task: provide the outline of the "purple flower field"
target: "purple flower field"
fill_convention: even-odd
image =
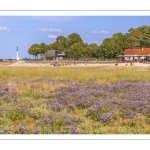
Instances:
[[[1,84],[0,91],[0,133],[3,134],[83,134],[88,133],[92,134],[127,133],[135,133],[150,134],[150,81],[146,80],[137,81],[131,80],[123,80],[117,81],[110,83],[98,83],[96,79],[91,79],[85,83],[81,83],[70,80],[60,79],[46,79],[27,79],[23,81],[20,79],[16,79],[15,86],[2,86]],[[31,89],[38,89],[38,87],[44,88],[42,93],[37,90],[37,94],[34,90],[28,95],[24,90],[22,93],[17,85],[23,85],[25,86],[30,84]],[[55,86],[55,89],[49,90],[51,86]],[[45,90],[44,85],[47,85]],[[143,128],[146,127],[146,130]]]
[[[61,111],[65,109],[68,110],[83,109],[87,109],[85,116],[90,117],[95,120],[104,122],[109,121],[113,121],[113,120],[118,118],[119,117],[127,118],[131,118],[133,119],[137,117],[136,114],[141,113],[139,114],[147,115],[148,117],[150,110],[150,82],[146,81],[141,81],[137,82],[126,80],[122,81],[114,82],[110,84],[104,83],[106,84],[97,84],[96,82],[92,81],[86,84],[78,84],[71,86],[66,86],[58,88],[52,95],[52,99],[47,102],[47,103],[52,110],[57,111]],[[116,116],[115,112],[118,112],[118,115]]]

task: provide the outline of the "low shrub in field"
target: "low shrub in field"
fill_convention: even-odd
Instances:
[[[11,120],[15,121],[18,120],[22,120],[26,118],[27,115],[28,117],[31,113],[29,109],[24,107],[18,107],[13,109],[9,112],[8,116]]]
[[[39,129],[34,130],[34,129],[29,128],[23,125],[25,124],[22,123],[17,126],[18,127],[12,128],[8,128],[10,127],[6,128],[6,126],[2,131],[1,129],[0,134],[40,134],[41,133]]]
[[[12,102],[10,101],[15,102],[19,99],[18,98],[16,95],[18,94],[18,90],[17,89],[10,86],[6,86],[0,89],[0,101]]]
[[[48,133],[46,134],[54,133],[79,133],[79,131],[77,129],[78,124],[83,121],[82,119],[76,116],[72,116],[65,113],[61,114],[56,114],[58,115],[51,114],[46,116],[42,116],[41,118],[36,121],[36,126],[41,128],[43,133]],[[69,127],[71,128],[66,128]],[[65,132],[64,131],[65,128]]]

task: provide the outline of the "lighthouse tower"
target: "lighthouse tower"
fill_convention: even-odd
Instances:
[[[19,60],[18,51],[18,47],[16,48],[17,54],[17,58],[15,59]]]

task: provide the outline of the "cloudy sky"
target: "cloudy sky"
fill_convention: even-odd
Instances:
[[[84,42],[89,43],[95,43],[100,45],[105,38],[109,38],[114,34],[119,32],[123,33],[127,33],[130,28],[136,28],[140,26],[145,25],[150,26],[150,16],[51,16],[13,16],[2,16],[1,14],[0,19],[0,59],[8,58],[15,59],[16,57],[16,47],[19,46],[19,56],[21,59],[27,57],[33,58],[28,53],[29,47],[33,44],[39,44],[43,42],[47,44],[50,44],[56,41],[57,36],[64,35],[66,38],[69,34],[76,33],[80,35]]]

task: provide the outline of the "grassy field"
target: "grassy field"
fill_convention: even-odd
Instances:
[[[128,68],[124,67],[78,67],[80,68],[64,67],[0,67],[0,133],[3,134],[149,134],[150,132],[150,68],[132,67]]]

